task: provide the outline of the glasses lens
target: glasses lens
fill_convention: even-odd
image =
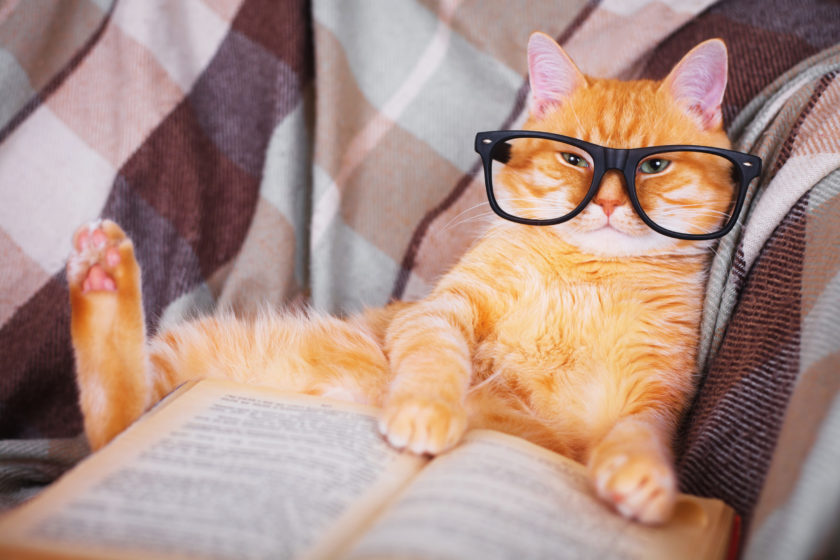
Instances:
[[[581,148],[559,141],[534,138],[514,138],[496,144],[491,154],[492,162],[491,168],[492,194],[499,207],[506,213],[515,217],[536,220],[555,220],[570,214],[584,199],[592,182],[594,163],[591,156]]]
[[[738,167],[728,159],[718,155],[691,151],[675,151],[655,154],[644,159],[638,164],[635,175],[636,190],[640,205],[645,214],[657,225],[672,232],[697,235],[717,233],[731,222],[738,195]]]

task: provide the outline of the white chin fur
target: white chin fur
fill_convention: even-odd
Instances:
[[[642,236],[632,236],[624,234],[611,227],[604,227],[591,231],[576,231],[563,225],[556,226],[558,235],[566,242],[578,248],[583,252],[601,256],[617,257],[630,256],[640,256],[672,252],[676,245],[676,240],[652,231]]]

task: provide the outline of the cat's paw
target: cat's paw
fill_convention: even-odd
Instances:
[[[452,447],[459,442],[467,427],[467,415],[462,405],[450,403],[442,399],[410,397],[401,399],[394,399],[385,406],[379,424],[380,431],[392,446],[398,449],[407,449],[416,454],[438,454]]]
[[[127,236],[119,226],[110,220],[103,220],[90,223],[81,227],[75,232],[72,242],[72,251],[67,263],[67,278],[70,288],[84,294],[94,292],[116,292],[121,278],[130,273],[129,269],[134,263],[133,246]]]
[[[672,466],[664,455],[653,448],[634,448],[617,444],[606,444],[596,449],[589,463],[589,471],[598,495],[617,510],[623,516],[643,523],[655,525],[664,523],[670,519],[674,508],[677,492],[676,477]]]

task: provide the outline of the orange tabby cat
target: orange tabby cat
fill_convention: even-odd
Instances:
[[[381,429],[392,445],[419,453],[438,453],[456,444],[468,426],[494,428],[517,434],[588,464],[597,493],[625,516],[654,524],[668,519],[677,492],[670,448],[678,420],[693,392],[695,356],[709,242],[685,241],[660,235],[642,223],[629,204],[618,172],[607,172],[597,195],[580,216],[556,226],[527,226],[499,219],[425,299],[415,303],[400,303],[344,320],[320,315],[266,313],[251,322],[228,316],[208,317],[166,328],[150,341],[145,336],[139,269],[131,242],[116,224],[104,220],[77,231],[67,269],[72,309],[72,334],[86,435],[94,449],[103,446],[176,385],[195,377],[217,377],[364,402],[382,407]],[[720,40],[705,41],[685,56],[665,80],[624,82],[584,77],[550,36],[533,34],[528,51],[532,96],[527,129],[558,133],[616,148],[671,144],[696,144],[728,148],[719,110],[726,79],[726,48]],[[714,191],[721,180],[710,171],[694,168],[672,174],[671,182]],[[539,208],[544,191],[522,180],[523,173],[507,178],[508,186],[525,206]],[[554,160],[537,150],[518,164],[536,177]],[[674,201],[654,193],[652,205],[667,206]],[[703,214],[686,220],[709,220]]]

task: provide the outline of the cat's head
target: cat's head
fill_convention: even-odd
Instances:
[[[688,53],[662,81],[623,81],[585,77],[556,42],[545,34],[535,33],[529,41],[528,56],[531,88],[530,115],[523,128],[564,135],[612,148],[631,148],[680,144],[729,148],[730,144],[722,127],[721,105],[727,77],[727,50],[722,40],[712,40],[701,43]],[[626,194],[623,175],[614,170],[606,172],[596,196],[581,213],[569,221],[549,227],[564,241],[587,253],[606,256],[622,256],[670,253],[694,253],[706,250],[710,242],[687,241],[665,236],[649,228],[635,212]],[[636,176],[637,194],[651,217],[655,214],[697,225],[697,231],[715,227],[710,212],[696,212],[697,207],[724,209],[731,201],[731,175],[714,166],[685,163],[656,174]],[[518,144],[507,171],[501,177],[512,203],[529,208],[574,208],[582,194],[574,192],[573,175],[580,172],[564,154],[536,142]]]

